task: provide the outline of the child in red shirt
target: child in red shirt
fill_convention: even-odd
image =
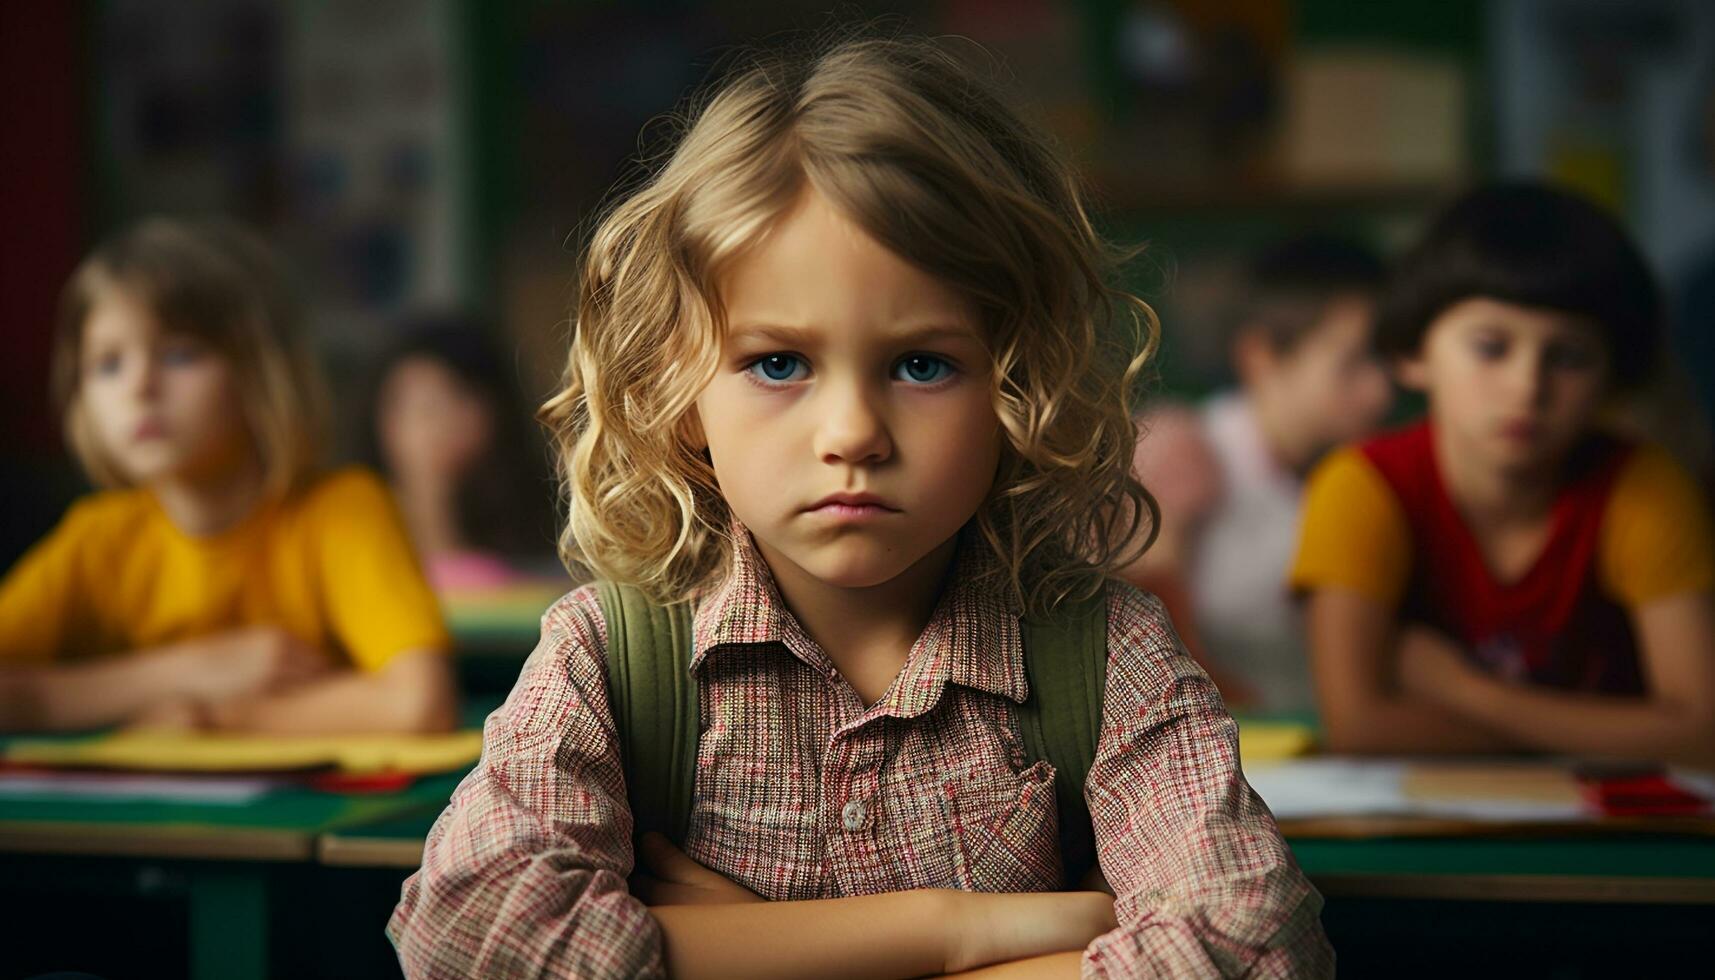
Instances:
[[[1428,418],[1326,460],[1310,480],[1292,585],[1307,596],[1312,667],[1329,744],[1341,751],[1446,752],[1530,749],[1704,765],[1715,759],[1715,570],[1707,508],[1691,478],[1661,450],[1599,431],[1598,414],[1612,395],[1645,383],[1654,365],[1660,305],[1644,262],[1612,219],[1577,197],[1535,185],[1509,184],[1477,191],[1451,206],[1403,263],[1383,307],[1379,343],[1396,358],[1402,380],[1428,397]]]

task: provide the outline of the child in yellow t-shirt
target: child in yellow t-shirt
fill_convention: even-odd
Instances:
[[[0,730],[67,730],[126,723],[272,732],[412,731],[448,728],[456,715],[445,628],[386,489],[366,470],[318,473],[319,387],[311,362],[295,340],[297,316],[267,249],[234,228],[156,219],[138,225],[104,244],[76,272],[65,290],[54,350],[54,388],[71,446],[93,480],[110,488],[84,499],[0,581]]]
[[[1383,304],[1378,336],[1406,382],[1428,396],[1427,419],[1331,456],[1309,481],[1292,584],[1308,597],[1308,636],[1327,742],[1336,750],[1401,753],[1535,750],[1703,765],[1715,763],[1715,561],[1708,507],[1691,478],[1660,449],[1601,433],[1597,415],[1611,394],[1645,384],[1655,364],[1659,301],[1643,260],[1611,217],[1570,194],[1531,184],[1503,184],[1474,192],[1453,205],[1404,260]]]

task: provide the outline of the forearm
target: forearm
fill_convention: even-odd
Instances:
[[[948,973],[1057,952],[1076,952],[1115,926],[1112,898],[1104,893],[985,893],[930,889],[814,901],[670,906],[652,908],[664,936],[669,972],[676,977],[819,977],[888,978]]]
[[[1062,952],[1042,956],[996,964],[946,976],[967,980],[1055,980],[1059,978],[1077,978],[1081,975],[1082,952]]]
[[[194,692],[197,666],[189,645],[175,645],[88,664],[0,669],[0,731],[73,731],[121,724],[154,704],[174,698],[187,696]]]
[[[1655,762],[1669,762],[1709,768],[1715,765],[1715,725],[1707,714],[1691,706],[1658,699],[1567,692],[1512,686],[1488,677],[1475,676],[1454,695],[1453,708],[1486,727],[1534,748],[1556,752]]]
[[[1322,706],[1322,722],[1327,750],[1338,753],[1369,754],[1411,754],[1422,753],[1473,754],[1515,751],[1521,747],[1519,741],[1498,730],[1492,730],[1456,712],[1404,696],[1378,692],[1364,696],[1352,696],[1346,704]]]
[[[447,731],[457,723],[457,700],[445,655],[433,652],[405,653],[380,673],[345,671],[310,681],[282,693],[226,701],[211,708],[211,726],[221,730],[282,734],[355,734]]]
[[[708,977],[793,978],[807,976],[874,980],[940,974],[952,968],[951,905],[956,896],[941,891],[923,890],[822,900],[718,905],[663,906],[650,909],[663,931],[669,974],[680,980]]]
[[[1323,589],[1312,594],[1307,611],[1307,633],[1325,747],[1339,753],[1387,754],[1499,752],[1518,749],[1517,743],[1403,688],[1399,672],[1406,644],[1422,637],[1410,629],[1401,632],[1395,611],[1358,594],[1338,589]]]

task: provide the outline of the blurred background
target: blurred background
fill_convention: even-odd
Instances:
[[[472,704],[504,695],[536,637],[536,615],[566,585],[552,558],[553,496],[532,411],[552,391],[563,364],[580,241],[615,186],[636,180],[665,115],[738,44],[878,18],[886,29],[970,38],[986,50],[1019,108],[1058,137],[1087,177],[1098,223],[1114,241],[1146,245],[1129,284],[1154,304],[1165,327],[1155,397],[1194,400],[1231,382],[1226,330],[1256,250],[1289,237],[1332,233],[1394,257],[1442,203],[1483,179],[1530,175],[1575,188],[1614,210],[1645,249],[1670,304],[1677,406],[1657,429],[1708,476],[1708,417],[1715,404],[1715,4],[1702,0],[962,0],[916,3],[735,0],[362,0],[25,0],[0,8],[0,571],[47,532],[86,485],[66,452],[47,389],[52,323],[65,279],[98,241],[146,214],[225,215],[251,226],[282,252],[311,311],[310,330],[336,390],[336,458],[387,467],[421,547],[448,556],[428,569],[443,596],[511,581],[493,553],[553,576],[536,591],[451,611]],[[37,863],[37,878],[76,893],[80,915],[45,932],[61,906],[47,900],[19,932],[51,952],[107,945],[120,958],[171,933],[254,939],[248,955],[289,964],[275,975],[392,975],[392,956],[378,929],[414,856],[375,872],[287,863],[265,869],[275,898],[233,902],[224,864],[191,862],[96,865]],[[1650,942],[1692,955],[1708,905],[1526,904],[1452,906],[1405,897],[1332,906],[1325,918],[1347,964],[1398,963],[1394,937],[1415,934],[1418,952],[1440,945],[1498,972],[1601,976]],[[1518,849],[1527,870],[1596,866],[1605,874],[1709,874],[1698,843]],[[460,481],[462,540],[412,499],[417,477]],[[1480,841],[1466,870],[1505,871],[1509,841]],[[207,967],[195,939],[160,956],[159,976],[191,956],[204,976],[242,975]],[[1340,871],[1339,846],[1294,843],[1307,868]],[[1439,868],[1450,854],[1435,842],[1396,860]],[[86,922],[114,924],[107,944],[83,939]],[[419,852],[426,823],[396,830]]]
[[[891,28],[972,38],[993,54],[1020,107],[1058,135],[1087,174],[1103,226],[1116,240],[1149,244],[1133,284],[1157,306],[1165,325],[1162,390],[1194,397],[1223,382],[1225,359],[1216,325],[1245,255],[1261,243],[1302,231],[1338,231],[1393,253],[1438,204],[1474,181],[1496,175],[1541,175],[1579,188],[1618,211],[1645,247],[1674,305],[1679,359],[1707,411],[1715,366],[1708,295],[1715,268],[1715,5],[1688,0],[1440,0],[1426,4],[1349,0],[956,0],[926,4],[791,2],[321,2],[93,0],[0,7],[5,139],[0,275],[0,490],[6,502],[0,568],[41,535],[81,487],[47,403],[49,332],[58,291],[74,265],[102,236],[147,213],[237,216],[282,248],[311,307],[314,337],[337,387],[342,458],[363,455],[375,366],[413,316],[432,312],[483,324],[524,406],[541,402],[561,368],[579,237],[612,186],[632,175],[651,128],[734,45],[794,30],[885,16]]]

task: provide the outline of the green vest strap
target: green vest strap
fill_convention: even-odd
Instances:
[[[690,604],[655,605],[634,587],[605,582],[596,583],[607,627],[607,665],[609,701],[620,740],[626,784],[637,834],[654,829],[682,846],[688,832],[700,722],[697,687],[688,669],[693,646]]]
[[[1024,657],[1030,692],[1018,715],[1026,750],[1033,759],[1048,761],[1054,766],[1061,848],[1067,887],[1076,887],[1096,861],[1092,823],[1084,796],[1085,783],[1099,741],[1106,676],[1107,644],[1107,600],[1105,588],[1091,598],[1065,601],[1049,618],[1021,620]]]

